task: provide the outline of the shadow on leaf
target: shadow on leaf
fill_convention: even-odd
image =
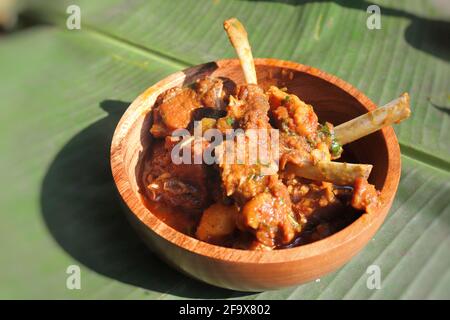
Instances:
[[[433,55],[438,58],[448,61],[450,60],[450,46],[448,46],[448,40],[450,37],[450,21],[435,20],[418,16],[414,14],[398,9],[378,5],[380,8],[382,20],[384,16],[391,16],[409,19],[410,23],[406,29],[404,35],[405,40],[413,47],[419,50]],[[276,2],[299,6],[311,3],[323,3],[332,2],[337,4],[342,7],[360,10],[365,13],[368,7],[373,4],[369,1],[341,0],[241,0],[252,2]]]
[[[177,296],[192,298],[224,298],[243,295],[243,293],[213,287],[185,276],[168,267],[153,254],[149,250],[133,231],[121,208],[120,200],[111,175],[109,158],[110,144],[115,127],[129,103],[119,101],[105,100],[99,106],[108,112],[108,116],[91,125],[72,138],[57,155],[48,170],[43,182],[41,194],[41,203],[44,220],[52,235],[60,246],[75,259],[85,266],[100,274],[127,284],[133,285],[144,289]]]

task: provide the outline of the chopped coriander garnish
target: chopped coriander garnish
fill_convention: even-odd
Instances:
[[[226,119],[225,119],[227,124],[230,126],[232,126],[234,122],[234,119],[231,117],[226,117]]]
[[[327,136],[331,136],[331,133],[329,128],[327,124],[324,124],[320,126],[319,132],[320,132],[326,135]]]
[[[333,156],[339,156],[342,152],[343,150],[341,145],[335,140],[333,140],[330,146],[330,150]]]
[[[334,132],[331,131],[329,126],[328,123],[324,123],[326,124],[320,125],[319,132],[327,137],[331,140],[330,149],[331,154],[335,157],[335,158],[340,156],[341,155],[343,151],[342,147],[336,139],[335,140]]]
[[[290,96],[288,95],[286,95],[283,100],[284,103],[288,102],[290,100]]]

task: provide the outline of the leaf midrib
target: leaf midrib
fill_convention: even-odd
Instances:
[[[178,69],[184,69],[193,66],[194,64],[190,62],[168,54],[159,50],[149,48],[99,29],[87,23],[83,23],[82,28],[76,31],[85,33],[92,37],[97,38],[108,43],[115,45],[123,49],[128,50],[154,60],[161,62]],[[431,167],[447,173],[450,172],[450,160],[431,154],[424,150],[399,141],[402,155]],[[56,27],[61,27],[64,23],[66,17],[62,13],[55,11],[50,11],[50,14],[38,14],[32,17],[36,21],[49,24]]]

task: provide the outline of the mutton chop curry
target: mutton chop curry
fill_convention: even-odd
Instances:
[[[352,222],[362,213],[371,211],[379,205],[379,192],[367,180],[373,166],[334,161],[342,157],[344,145],[409,116],[409,96],[405,94],[385,106],[335,127],[329,122],[321,124],[313,107],[285,89],[273,86],[266,90],[259,86],[247,34],[240,22],[234,18],[225,21],[224,27],[240,60],[246,83],[237,85],[228,79],[205,77],[186,87],[169,89],[159,96],[152,111],[153,122],[150,131],[155,141],[147,157],[142,175],[147,205],[164,221],[178,230],[205,242],[239,249],[270,250],[305,244],[322,239],[340,230]],[[180,128],[191,134],[200,123],[202,132],[213,129],[225,138],[230,131],[237,130],[242,134],[223,140],[214,151],[218,161],[211,163],[193,161],[213,145],[206,135],[199,138],[185,137],[175,134]],[[190,147],[188,163],[175,163],[173,153]],[[241,151],[237,161],[225,161],[228,149]],[[257,144],[250,143],[253,132],[265,133],[258,137]],[[254,150],[263,146],[266,152],[263,158]],[[276,135],[277,144],[275,149],[272,142]]]

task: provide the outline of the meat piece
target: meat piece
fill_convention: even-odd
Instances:
[[[145,183],[150,200],[156,201],[160,201],[173,207],[176,207],[189,212],[200,213],[210,202],[210,196],[208,190],[208,171],[205,165],[201,164],[174,164],[171,158],[171,151],[174,144],[168,137],[165,142],[156,143],[152,150],[149,161],[147,161],[144,171]]]
[[[228,141],[223,144],[223,161],[220,165],[222,172],[222,181],[226,192],[229,196],[233,195],[240,205],[244,203],[259,193],[263,192],[267,188],[269,181],[269,176],[264,174],[264,168],[270,166],[273,161],[266,153],[264,160],[252,158],[259,156],[258,150],[249,150],[255,147],[250,141],[250,137],[246,135],[241,137],[242,141]],[[256,122],[251,123],[247,122],[248,127],[252,127],[258,125]],[[245,112],[238,121],[252,120],[245,118]],[[262,121],[259,125],[267,126]],[[265,145],[269,145],[268,140]],[[267,149],[267,154],[271,151]],[[241,157],[237,154],[241,153]]]
[[[311,155],[312,150],[314,149],[312,145],[308,142],[306,138],[296,135],[289,134],[285,132],[281,132],[279,137],[280,155],[279,165],[281,169],[284,169],[287,162],[294,163],[300,165],[304,162],[311,162],[313,159]]]
[[[239,217],[238,225],[241,229],[248,230],[249,228],[253,230],[258,241],[264,245],[272,248],[282,244],[288,244],[302,228],[295,220],[291,207],[291,203],[287,189],[281,182],[276,180],[272,177],[273,180],[268,191],[261,193],[257,195],[245,204]]]
[[[153,125],[150,130],[153,136],[158,138],[170,135],[174,130],[182,128],[187,128],[192,118],[192,115],[195,110],[201,107],[200,101],[195,91],[189,88],[175,88],[165,92],[158,99],[153,112]]]
[[[200,97],[201,104],[205,107],[210,108],[221,110],[224,110],[228,103],[230,94],[235,94],[235,85],[231,80],[227,79],[222,79],[209,77],[205,77],[205,78],[198,80],[195,85],[195,90]]]
[[[314,164],[320,161],[330,161],[331,157],[327,143],[320,141],[316,143],[308,141],[306,138],[295,134],[293,135],[281,132],[279,139],[280,151],[280,159],[279,161],[280,169],[283,170],[288,162],[296,164],[298,166],[302,166],[309,163]]]
[[[318,122],[318,118],[314,111],[312,106],[307,104],[299,99],[296,95],[286,93],[276,87],[272,86],[268,91],[269,98],[272,114],[276,122],[278,127],[288,132],[294,132],[311,140],[315,140],[317,134]]]
[[[266,190],[268,185],[270,176],[266,176],[262,175],[259,165],[229,164],[224,164],[222,167],[222,182],[227,195],[229,196],[233,196],[238,203],[242,204],[258,194]]]
[[[376,208],[379,204],[379,196],[380,192],[376,190],[374,185],[369,184],[365,179],[361,178],[357,178],[355,182],[353,197],[351,201],[351,205],[355,208],[360,210],[364,210],[366,212],[370,212]]]
[[[294,163],[301,166],[304,163],[316,163],[320,161],[331,161],[330,146],[332,143],[330,131],[327,131],[328,135],[318,133],[319,126],[317,116],[314,112],[313,108],[302,101],[296,96],[285,92],[273,86],[267,92],[269,99],[272,117],[276,126],[281,131],[280,138],[280,167],[282,170],[287,162]],[[330,130],[328,125],[324,127]]]
[[[305,179],[294,177],[285,178],[284,182],[285,182],[287,186],[293,206],[292,207],[298,219],[305,219],[309,222],[315,222],[312,220],[318,220],[327,219],[343,206],[343,204],[337,196],[336,198],[334,186],[330,183],[324,182],[315,182]]]
[[[196,109],[200,107],[200,103],[197,96],[196,92],[188,88],[184,88],[172,98],[164,100],[163,102],[159,107],[159,112],[161,119],[165,125],[169,130],[174,130],[180,128],[186,128],[191,120],[192,116],[192,112]]]
[[[196,110],[206,107],[221,110],[225,107],[229,96],[233,89],[228,84],[225,88],[222,79],[207,77],[197,81],[193,86],[181,88],[172,88],[163,93],[158,97],[153,110],[153,125],[150,130],[153,136],[158,138],[168,136],[176,129],[187,128],[193,119]]]
[[[230,239],[236,227],[236,222],[235,222],[238,212],[235,206],[226,206],[219,203],[215,203],[209,207],[204,211],[196,232],[196,237],[200,240],[215,244],[226,244]]]
[[[322,182],[316,182],[306,179],[290,176],[287,174],[283,174],[283,180],[287,187],[293,204],[292,208],[296,218],[304,221],[302,230],[294,242],[288,245],[287,247],[302,245],[320,240],[337,232],[350,224],[360,216],[360,212],[349,207],[348,204],[354,188],[348,187],[336,187],[330,183]]]
[[[289,195],[285,186],[278,180],[276,160],[270,148],[270,128],[268,113],[270,107],[267,97],[261,88],[255,85],[247,85],[240,88],[238,96],[238,102],[231,105],[228,111],[228,117],[232,117],[234,121],[238,123],[238,127],[244,129],[245,133],[244,147],[244,157],[239,159],[242,163],[221,161],[220,166],[224,188],[228,195],[233,197],[241,210],[238,220],[238,227],[242,230],[248,230],[254,233],[258,241],[264,245],[272,248],[292,241],[300,225],[293,219]],[[249,142],[248,134],[252,129],[266,130],[266,141],[262,139],[258,141],[257,149],[264,144],[266,152],[264,160],[252,159],[251,155],[260,156],[259,152],[249,149],[256,147]],[[231,143],[231,147],[236,151],[240,144],[237,140]]]
[[[244,108],[242,108],[241,115],[238,119],[239,121],[239,127],[245,130],[252,129],[272,129],[269,123],[269,119],[268,112],[270,108],[267,96],[259,86],[255,85],[246,85],[239,88],[238,99],[244,102]]]
[[[228,117],[233,117],[233,120],[239,123],[238,127],[244,129],[246,134],[242,141],[228,141],[223,146],[223,158],[220,164],[222,171],[222,179],[227,195],[234,195],[241,204],[262,192],[267,188],[269,181],[269,176],[263,174],[264,168],[273,164],[274,160],[271,156],[270,143],[270,131],[266,131],[266,141],[261,141],[267,148],[266,153],[261,155],[266,159],[259,159],[260,154],[258,150],[249,150],[255,147],[250,141],[250,137],[247,134],[249,129],[271,130],[267,113],[270,107],[267,98],[262,89],[255,85],[240,86],[239,93],[239,99],[240,103],[232,106],[228,111]],[[241,151],[242,157],[238,158],[237,154]],[[262,140],[262,136],[256,137]],[[255,156],[259,158],[251,158]],[[234,157],[226,159],[231,156]]]

